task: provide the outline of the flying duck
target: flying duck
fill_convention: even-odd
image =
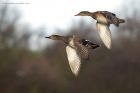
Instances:
[[[88,40],[84,39],[82,39],[74,35],[72,36],[62,36],[56,35],[52,35],[48,37],[44,37],[47,38],[54,40],[60,40],[64,42],[67,46],[66,47],[66,51],[69,63],[72,73],[76,76],[78,75],[80,69],[81,61],[82,59],[89,60],[89,49],[94,49],[100,46],[96,44],[95,44]]]
[[[96,27],[99,32],[100,37],[103,42],[108,49],[111,49],[111,40],[112,36],[111,38],[111,33],[109,28],[110,24],[114,24],[115,26],[119,27],[120,22],[121,23],[123,23],[126,21],[123,19],[121,19],[117,17],[116,16],[115,14],[107,11],[99,11],[93,12],[83,11],[74,16],[90,16],[94,19],[97,20],[96,25]]]

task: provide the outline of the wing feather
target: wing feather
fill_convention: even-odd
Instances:
[[[69,63],[71,70],[75,76],[77,76],[79,72],[81,63],[81,60],[75,49],[69,46],[67,46],[66,49],[66,51]]]
[[[99,23],[98,24],[98,21],[96,25],[99,32],[100,37],[103,42],[108,49],[111,49],[111,40],[112,36],[111,38],[111,33],[108,25]]]
[[[85,46],[78,42],[75,42],[75,46],[77,47],[77,52],[81,58],[86,59],[88,60],[89,58],[89,51],[86,46]]]

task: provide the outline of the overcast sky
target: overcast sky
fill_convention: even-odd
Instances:
[[[13,0],[13,2],[17,2],[30,3],[28,4],[18,4],[17,6],[21,8],[23,16],[22,18],[23,18],[22,20],[26,21],[32,24],[34,28],[35,27],[38,27],[40,25],[45,25],[49,27],[49,29],[50,29],[55,27],[64,29],[63,28],[67,27],[67,26],[72,20],[76,20],[78,18],[73,16],[74,15],[83,10],[91,11],[91,12],[99,10],[105,10],[119,12],[118,10],[121,4],[122,4],[122,0]]]

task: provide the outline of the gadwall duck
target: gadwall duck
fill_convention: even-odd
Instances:
[[[78,75],[80,68],[81,63],[81,59],[85,59],[88,60],[89,58],[89,49],[94,49],[100,46],[96,44],[95,44],[88,40],[84,39],[82,39],[74,35],[72,36],[62,36],[56,35],[52,35],[48,37],[44,37],[47,38],[54,40],[60,40],[64,42],[66,45],[67,43],[66,50],[66,51],[69,63],[72,73],[76,76]]]
[[[111,33],[109,28],[110,24],[113,24],[117,26],[118,28],[120,23],[124,23],[126,21],[123,19],[119,19],[118,16],[117,18],[115,14],[107,11],[99,11],[93,12],[83,11],[74,16],[91,16],[93,19],[97,20],[96,25],[97,30],[98,29],[100,37],[103,42],[108,49],[112,48],[111,47],[111,40],[112,36],[111,38]]]

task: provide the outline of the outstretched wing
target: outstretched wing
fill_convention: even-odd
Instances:
[[[111,38],[111,33],[108,25],[100,23],[99,24],[97,21],[96,26],[99,32],[100,37],[103,42],[108,49],[111,49],[111,40],[112,36]]]
[[[77,52],[81,58],[86,59],[88,60],[89,58],[89,51],[87,47],[82,44],[82,42],[75,42],[75,46],[77,47]]]
[[[69,63],[71,70],[73,73],[73,74],[77,76],[79,72],[81,63],[81,60],[78,54],[75,49],[69,46],[67,46],[66,49],[66,51]]]

